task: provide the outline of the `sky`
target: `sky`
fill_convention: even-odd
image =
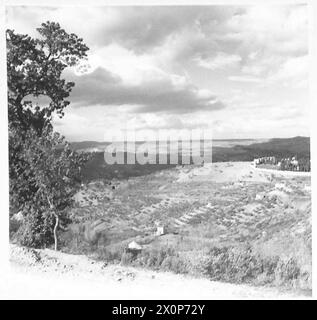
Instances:
[[[308,32],[307,9],[305,5],[214,6],[94,7],[47,7],[23,6],[7,7],[6,25],[17,32],[37,37],[36,27],[48,20],[58,22],[68,32],[75,32],[89,46],[88,58],[82,65],[65,71],[63,77],[76,83],[69,99],[71,103],[65,110],[65,115],[62,119],[54,117],[54,127],[70,141],[95,140],[103,141],[105,131],[125,129],[134,130],[155,129],[211,129],[215,139],[234,139],[288,137],[300,135],[309,136],[308,77]]]

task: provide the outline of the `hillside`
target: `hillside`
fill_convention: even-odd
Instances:
[[[86,182],[74,197],[75,203],[69,214],[72,223],[68,229],[60,234],[61,249],[64,253],[86,255],[98,261],[114,266],[130,266],[155,271],[170,271],[180,274],[233,284],[260,286],[262,290],[268,290],[273,287],[282,288],[291,293],[299,290],[303,293],[311,294],[312,261],[311,224],[311,196],[310,173],[266,170],[254,167],[253,162],[236,161],[240,158],[253,158],[256,153],[280,152],[284,155],[298,151],[302,156],[309,155],[309,146],[300,137],[285,141],[274,140],[268,143],[228,148],[215,148],[216,163],[204,163],[204,165],[106,165],[103,158],[103,153],[96,153],[85,170]],[[126,250],[131,243],[137,243],[138,251],[131,252]],[[158,226],[163,226],[163,233],[158,234]],[[233,160],[225,162],[226,157]]]
[[[245,149],[260,155],[261,157],[263,154],[268,155],[274,155],[284,157],[292,156],[296,155],[300,158],[310,158],[310,138],[306,137],[302,137],[298,136],[299,137],[279,139],[281,138],[271,139],[270,141],[261,143],[256,143],[249,146],[244,146],[244,150]]]
[[[61,249],[64,253],[86,255],[110,265],[125,265],[158,271],[166,271],[235,284],[246,284],[260,286],[265,290],[273,286],[293,292],[297,290],[311,294],[311,197],[310,172],[271,171],[254,167],[251,162],[237,162],[222,162],[200,166],[194,165],[161,170],[142,176],[108,182],[99,180],[84,184],[74,198],[75,204],[68,214],[72,222],[68,230],[60,233]],[[130,252],[126,250],[134,241],[142,248],[137,252]],[[164,226],[164,234],[157,234],[158,225]]]
[[[173,168],[154,172],[144,176],[112,181],[111,185],[101,180],[88,183],[76,195],[76,205],[71,212],[72,226],[63,236],[64,250],[69,253],[91,253],[98,259],[112,263],[128,264],[140,267],[197,275],[209,275],[210,279],[234,283],[246,283],[258,285],[271,285],[310,290],[311,276],[311,210],[310,177],[308,172],[270,171],[256,168],[249,162],[241,162],[235,161]],[[125,251],[126,246],[134,240],[143,247],[142,252],[136,255],[130,254]],[[165,225],[165,234],[156,236],[156,225]]]
[[[93,149],[98,148],[102,149],[110,143],[94,141],[81,141],[79,142],[71,142],[70,144],[72,149],[78,151],[82,151],[89,150]]]
[[[213,147],[213,162],[236,161],[252,161],[254,158],[266,156],[287,157],[291,157],[297,155],[299,158],[310,159],[310,137],[294,137],[282,139],[278,138],[269,140],[268,142],[254,143],[250,145],[236,145],[232,147],[221,147],[217,146]],[[110,180],[114,178],[117,179],[124,179],[148,174],[162,170],[175,167],[175,165],[165,164],[153,165],[149,164],[143,165],[138,164],[112,165],[105,164],[103,152],[94,152],[92,158],[83,171],[85,181],[91,181],[97,179],[103,179]],[[93,142],[86,141],[88,142],[72,143],[74,149],[78,148],[79,150],[100,147],[105,143]]]

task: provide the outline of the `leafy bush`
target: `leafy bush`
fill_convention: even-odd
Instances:
[[[285,261],[278,256],[268,257],[264,257],[257,253],[250,247],[241,248],[231,247],[215,247],[210,250],[207,257],[202,263],[201,269],[204,275],[208,276],[211,280],[218,280],[241,283],[243,282],[256,283],[273,283],[293,286],[297,280],[308,277],[307,273],[302,272],[297,262],[293,257]]]
[[[135,257],[135,255],[131,252],[124,251],[122,255],[121,256],[121,264],[126,265],[130,265],[133,261]]]
[[[12,206],[17,211],[23,211],[26,221],[19,235],[19,240],[26,245],[31,245],[36,247],[45,246],[49,243],[53,243],[57,234],[56,226],[64,226],[69,220],[66,214],[67,210],[73,203],[73,196],[79,184],[80,178],[80,173],[79,168],[86,160],[84,155],[77,154],[70,150],[69,146],[66,144],[62,150],[56,150],[57,146],[64,143],[64,138],[57,133],[55,133],[51,127],[46,127],[40,137],[32,128],[25,132],[23,138],[20,137],[20,130],[11,130],[10,139],[10,199]],[[15,149],[17,139],[19,142],[19,150]],[[26,239],[22,239],[25,235]]]
[[[190,264],[183,259],[178,255],[170,255],[165,258],[161,265],[162,270],[166,271],[170,271],[174,272],[178,274],[183,274],[190,273],[191,267],[190,269]]]
[[[9,224],[9,233],[10,239],[16,238],[15,237],[15,236],[17,232],[21,226],[22,225],[21,222],[14,219],[10,219]]]
[[[38,211],[34,209],[29,215],[27,215],[24,222],[18,230],[16,237],[19,243],[22,245],[30,247],[45,247],[50,245],[54,240],[51,226],[54,225],[54,218],[49,215],[44,215]]]
[[[280,283],[286,283],[291,282],[299,278],[301,274],[301,271],[297,263],[294,258],[291,258],[286,261],[278,261],[275,271],[275,277],[277,282]]]
[[[117,250],[110,250],[104,249],[98,250],[98,258],[105,261],[109,262],[120,261],[124,265],[128,265],[144,267],[151,269],[157,270],[170,271],[177,273],[189,273],[189,264],[177,253],[171,248],[154,248],[146,249],[140,252],[133,252],[125,250],[121,248],[117,248]]]

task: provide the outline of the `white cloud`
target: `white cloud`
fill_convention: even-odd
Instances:
[[[256,77],[246,76],[229,76],[228,78],[230,81],[243,82],[259,83],[263,81],[262,79]]]
[[[196,61],[199,66],[213,70],[233,67],[238,65],[241,60],[242,60],[240,56],[235,54],[228,54],[223,52],[219,52],[215,57],[210,57],[206,58],[198,57],[193,60]]]
[[[271,82],[283,81],[280,83],[284,85],[297,87],[297,84],[293,80],[294,77],[305,77],[304,70],[307,65],[305,61],[308,50],[307,10],[306,6],[290,5],[292,6],[273,6],[260,5],[249,7],[242,15],[234,15],[227,23],[228,31],[224,38],[228,37],[228,41],[239,43],[239,51],[243,58],[241,70],[241,75],[234,76],[229,78],[229,80],[251,82],[260,82],[260,78],[267,85]]]
[[[308,83],[308,56],[307,56],[293,57],[289,58],[282,64],[277,72],[271,75],[268,79],[268,81],[273,82],[281,82],[285,86],[295,87],[297,88]]]
[[[157,66],[155,57],[147,54],[136,54],[132,51],[116,44],[112,44],[96,50],[89,56],[89,63],[91,67],[90,73],[99,67],[103,67],[114,74],[118,75],[124,83],[134,85],[140,84],[145,81],[160,80],[166,79],[166,78],[172,76],[167,73]]]
[[[279,6],[257,5],[249,8],[245,14],[233,16],[227,23],[228,27],[237,33],[245,44],[250,47],[258,47],[264,50],[269,50],[272,52],[286,54],[295,54],[302,53],[307,51],[307,10],[306,6]]]

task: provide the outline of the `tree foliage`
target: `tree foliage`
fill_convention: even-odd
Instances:
[[[58,23],[45,22],[37,30],[40,35],[40,39],[34,39],[27,35],[16,34],[13,30],[7,30],[7,57],[8,91],[9,141],[10,209],[12,213],[21,211],[25,217],[25,222],[18,232],[21,242],[26,245],[38,247],[49,245],[54,241],[57,248],[57,240],[56,231],[58,226],[62,227],[68,223],[67,210],[72,203],[73,196],[81,180],[81,168],[87,160],[87,155],[73,152],[61,135],[53,130],[52,118],[55,113],[61,117],[64,115],[64,108],[71,102],[67,100],[74,84],[61,78],[63,70],[67,67],[74,67],[81,59],[85,58],[88,47],[74,34],[68,34]],[[40,104],[33,99],[44,95],[51,102]]]
[[[53,112],[63,117],[65,107],[71,103],[67,100],[74,84],[61,78],[63,70],[67,67],[73,67],[82,59],[86,57],[88,48],[83,42],[83,39],[79,38],[74,33],[68,34],[58,23],[50,22],[45,22],[37,30],[41,36],[38,40],[26,35],[17,34],[12,30],[6,30],[7,54],[8,94],[9,110],[9,121],[11,125],[17,126],[23,129],[27,129],[31,126],[40,133],[43,128],[51,122]],[[34,105],[34,99],[45,95],[49,100],[48,105],[44,106]]]
[[[73,196],[80,183],[81,169],[86,162],[86,158],[85,154],[79,154],[71,150],[69,146],[61,135],[53,131],[51,127],[45,127],[40,137],[34,129],[28,130],[22,140],[20,135],[14,134],[10,137],[14,139],[14,143],[11,139],[11,145],[19,145],[19,161],[10,148],[10,187],[11,201],[12,205],[26,213],[26,221],[20,232],[23,244],[34,246],[46,245],[53,242],[53,226],[58,218],[61,226],[65,225],[69,222],[67,212],[73,201]]]

